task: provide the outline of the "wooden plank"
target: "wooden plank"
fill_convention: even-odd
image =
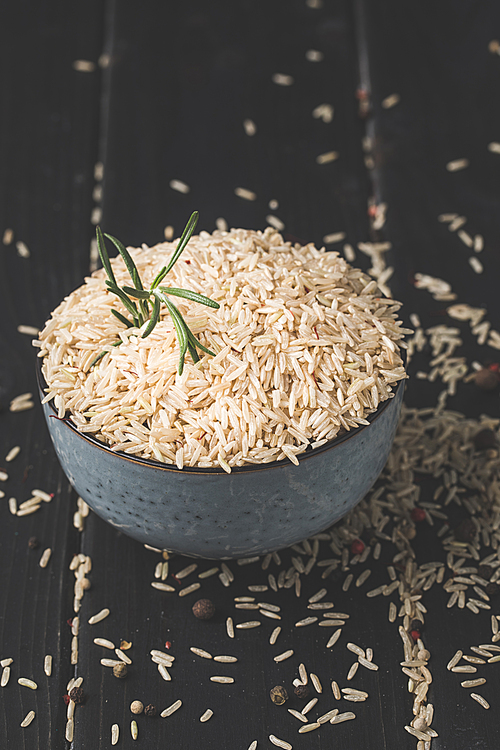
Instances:
[[[16,332],[17,325],[41,326],[51,310],[88,273],[94,163],[96,159],[99,109],[99,72],[79,72],[71,67],[75,59],[97,60],[101,45],[102,3],[92,1],[78,7],[59,2],[12,5],[4,12],[0,88],[3,106],[0,199],[1,231],[12,227],[15,241],[0,250],[0,298],[3,304],[0,325],[0,402],[2,428],[0,432],[0,465],[9,472],[9,480],[0,486],[7,496],[2,500],[0,630],[1,658],[14,658],[9,685],[1,689],[0,732],[5,748],[64,748],[65,707],[62,697],[73,671],[69,657],[71,634],[65,620],[72,615],[73,574],[67,570],[72,555],[78,551],[79,539],[71,521],[77,501],[55,458],[39,407],[16,415],[7,411],[10,399],[29,390],[38,401],[30,337]],[[33,487],[55,493],[54,499],[33,515],[18,519],[9,513],[7,497],[16,497],[19,504],[28,498]],[[16,683],[19,676],[32,678],[39,684],[36,693]],[[21,453],[11,464],[4,464],[4,457],[13,445],[21,445]],[[44,675],[43,662],[46,653],[53,655],[54,666],[51,678]],[[49,546],[54,552],[46,569],[39,568],[40,554]],[[18,725],[32,708],[37,719],[25,730]],[[15,242],[24,241],[31,254],[29,258],[18,256]],[[39,541],[38,550],[28,550],[28,539],[35,534]]]
[[[498,212],[493,209],[499,198],[496,155],[486,148],[496,137],[493,130],[500,117],[500,106],[488,93],[497,86],[500,74],[497,56],[488,51],[493,29],[499,22],[499,9],[485,6],[424,4],[414,8],[391,1],[361,2],[356,5],[363,87],[369,94],[373,114],[366,128],[373,142],[372,191],[378,202],[385,201],[389,205],[383,236],[394,244],[389,260],[395,264],[395,275],[390,283],[396,297],[403,300],[406,321],[411,311],[417,312],[424,328],[439,325],[459,327],[464,344],[456,354],[486,364],[498,360],[498,352],[486,346],[480,346],[465,324],[446,316],[446,308],[453,303],[435,301],[428,292],[414,288],[415,273],[427,274],[449,281],[459,302],[487,309],[485,316],[498,331],[500,320],[497,287],[500,259],[496,249],[500,240]],[[432,698],[437,714],[433,725],[440,734],[439,746],[451,750],[464,750],[474,745],[487,748],[499,745],[500,729],[493,715],[472,702],[456,677],[446,671],[446,664],[456,650],[490,640],[490,611],[476,616],[466,611],[446,611],[441,593],[433,590],[424,597],[428,608],[426,641],[433,656],[432,667],[434,678]],[[459,385],[457,396],[449,399],[448,406],[475,418],[482,413],[498,417],[497,394],[485,393],[471,383]],[[480,233],[485,239],[484,252],[474,253],[437,216],[443,213],[456,213],[467,218],[464,229],[473,236]],[[404,400],[414,407],[434,404],[443,384],[411,379]],[[439,548],[433,534],[425,534],[418,547],[421,560],[439,559]],[[499,689],[498,672],[487,672],[488,685],[476,691],[492,697]],[[409,373],[429,369],[429,350],[415,358]],[[449,161],[465,157],[471,165],[462,171],[450,172],[445,168]],[[467,260],[472,256],[478,258],[484,266],[484,274],[475,275]],[[394,108],[384,109],[383,100],[396,92],[401,100]],[[404,719],[398,700],[392,705],[397,718],[396,732]],[[452,527],[465,517],[455,511],[451,516]],[[492,599],[493,612],[498,612],[498,599]]]
[[[367,238],[367,181],[360,148],[362,131],[354,95],[357,84],[353,21],[347,2],[316,11],[299,2],[253,3],[238,7],[222,1],[209,4],[194,2],[164,6],[160,24],[155,5],[117,5],[107,50],[114,62],[106,73],[107,130],[101,153],[104,166],[103,227],[130,245],[161,241],[165,225],[172,224],[178,234],[192,209],[200,209],[200,228],[212,231],[219,216],[232,226],[265,227],[268,213],[283,220],[287,236],[322,243],[323,235],[345,230],[351,242]],[[268,580],[258,563],[242,569],[231,563],[238,580],[226,591],[216,575],[203,583],[201,590],[185,598],[153,590],[150,585],[159,556],[144,550],[91,515],[87,521],[82,549],[93,558],[92,588],[82,605],[82,622],[104,606],[112,613],[101,625],[81,628],[79,669],[93,698],[77,714],[74,746],[108,747],[112,723],[119,723],[121,736],[129,735],[130,702],[137,698],[162,710],[180,698],[184,705],[180,711],[168,719],[136,717],[141,739],[152,745],[167,743],[182,747],[201,741],[208,747],[247,747],[254,738],[264,745],[271,731],[280,736],[296,735],[298,724],[291,729],[289,713],[272,705],[268,692],[277,682],[291,683],[300,659],[320,671],[327,630],[293,629],[292,623],[304,616],[292,590],[286,592],[286,620],[281,621],[288,635],[272,648],[267,641],[278,621],[261,617],[263,625],[254,631],[238,631],[234,643],[226,635],[224,621],[231,613],[237,622],[253,619],[253,611],[233,610],[232,597],[248,593],[246,586]],[[95,636],[133,641],[128,678],[120,681],[98,663],[108,653],[91,642]],[[172,682],[164,683],[149,656],[150,648],[169,649],[177,658],[171,670]],[[198,622],[189,610],[199,594],[213,599],[219,612],[212,622]],[[216,654],[227,653],[239,656],[237,665],[221,665],[194,657],[188,650],[194,644]],[[366,721],[340,733],[368,747],[372,728]],[[326,102],[336,107],[333,123],[313,119],[312,110]],[[297,657],[278,666],[269,656],[294,647]],[[341,155],[336,163],[317,165],[316,156],[337,148]],[[208,680],[213,674],[234,674],[235,685],[215,685]],[[273,73],[292,75],[295,83],[287,88],[272,82]],[[307,62],[305,52],[312,48],[325,52],[324,63]],[[233,194],[237,186],[255,191],[256,201],[246,201]],[[175,178],[190,186],[189,194],[176,193],[168,184]],[[284,605],[283,597],[268,591],[257,599]],[[175,558],[170,564],[174,573],[192,562],[186,558]],[[250,117],[258,130],[252,137],[246,134],[242,122]],[[197,720],[208,706],[215,715],[206,725]],[[320,737],[309,736],[308,746],[319,747]],[[199,571],[209,568],[213,563],[200,561]],[[271,198],[280,202],[277,209],[268,208]],[[307,596],[319,588],[315,579]],[[342,668],[346,674],[350,664],[347,656]]]

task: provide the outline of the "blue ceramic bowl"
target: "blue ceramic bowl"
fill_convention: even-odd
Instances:
[[[122,532],[143,543],[196,557],[226,559],[267,553],[292,544],[321,531],[346,514],[359,502],[375,482],[386,462],[392,445],[400,413],[405,381],[400,381],[395,388],[395,397],[383,402],[365,425],[299,456],[300,465],[296,466],[287,460],[260,465],[250,465],[233,469],[231,475],[217,468],[182,468],[112,451],[101,442],[78,431],[70,421],[57,419],[54,407],[48,402],[43,408],[52,442],[65,474],[76,491],[100,517]],[[40,392],[43,396],[44,380],[39,366],[37,370]]]

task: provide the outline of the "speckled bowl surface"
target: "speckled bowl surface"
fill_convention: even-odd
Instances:
[[[195,557],[226,559],[266,553],[287,546],[321,531],[346,514],[360,501],[376,480],[387,460],[393,441],[400,413],[405,381],[400,381],[394,389],[395,397],[386,401],[368,418],[369,423],[299,456],[299,467],[286,460],[267,464],[238,467],[228,474],[221,469],[178,467],[112,451],[102,443],[78,431],[69,420],[59,420],[52,405],[48,402],[43,407],[50,435],[63,470],[76,491],[97,514],[116,528],[140,542]],[[41,394],[45,385],[39,366],[37,372]]]

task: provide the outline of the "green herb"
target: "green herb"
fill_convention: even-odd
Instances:
[[[178,297],[203,304],[218,310],[220,305],[209,298],[190,290],[171,287],[159,286],[183,252],[197,225],[199,215],[196,210],[191,216],[182,234],[178,244],[168,264],[159,271],[149,290],[145,289],[133,260],[125,247],[119,240],[108,234],[103,234],[100,227],[96,227],[97,244],[102,264],[108,277],[106,281],[107,290],[119,298],[132,319],[130,320],[117,310],[111,309],[112,314],[128,328],[134,327],[139,328],[149,321],[142,334],[142,338],[149,336],[159,321],[162,302],[165,305],[172,319],[180,349],[180,355],[178,373],[182,374],[186,353],[189,352],[194,362],[199,361],[198,349],[213,356],[214,353],[202,345],[190,330],[180,312],[167,295]],[[131,278],[133,286],[118,287],[111,265],[105,242],[105,237],[114,244],[123,260]],[[108,351],[102,351],[91,363],[92,368]],[[123,342],[119,340],[111,346],[118,346]]]

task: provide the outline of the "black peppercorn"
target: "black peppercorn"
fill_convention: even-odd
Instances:
[[[485,588],[486,593],[490,596],[494,596],[498,593],[500,589],[500,585],[496,583],[489,583]]]
[[[270,697],[273,703],[277,705],[283,705],[288,698],[288,694],[286,690],[283,686],[274,686],[270,691]]]
[[[485,580],[489,580],[493,574],[494,570],[493,568],[487,565],[480,565],[478,568],[477,575]]]
[[[148,704],[144,709],[144,714],[149,717],[153,717],[156,716],[156,707],[152,704]]]
[[[211,600],[207,599],[201,599],[196,601],[192,608],[193,614],[199,619],[206,620],[212,618],[215,613],[215,607]]]
[[[309,687],[306,685],[297,685],[294,690],[294,694],[299,698],[302,699],[306,699],[309,697],[310,693]]]
[[[484,368],[478,371],[477,371],[474,377],[474,381],[477,387],[485,391],[491,391],[495,390],[498,386],[500,381],[497,374],[493,371],[487,368]]]
[[[113,668],[113,675],[117,678],[122,679],[126,677],[128,672],[127,667],[125,663],[119,663],[121,664],[116,664]]]
[[[28,541],[28,547],[33,550],[38,548],[39,544],[39,543],[38,539],[34,536],[32,536]]]
[[[420,633],[422,633],[424,629],[424,624],[420,619],[416,619],[411,621],[410,630],[415,630],[419,632]]]
[[[473,439],[474,445],[476,450],[479,451],[485,450],[497,447],[497,443],[496,436],[493,430],[489,429],[483,429],[476,434]]]
[[[82,687],[75,687],[69,692],[69,696],[71,699],[75,704],[79,704],[83,703],[84,697],[84,692]]]
[[[461,542],[468,543],[472,542],[476,536],[477,530],[475,525],[471,518],[463,520],[456,528],[454,532],[456,540]]]

